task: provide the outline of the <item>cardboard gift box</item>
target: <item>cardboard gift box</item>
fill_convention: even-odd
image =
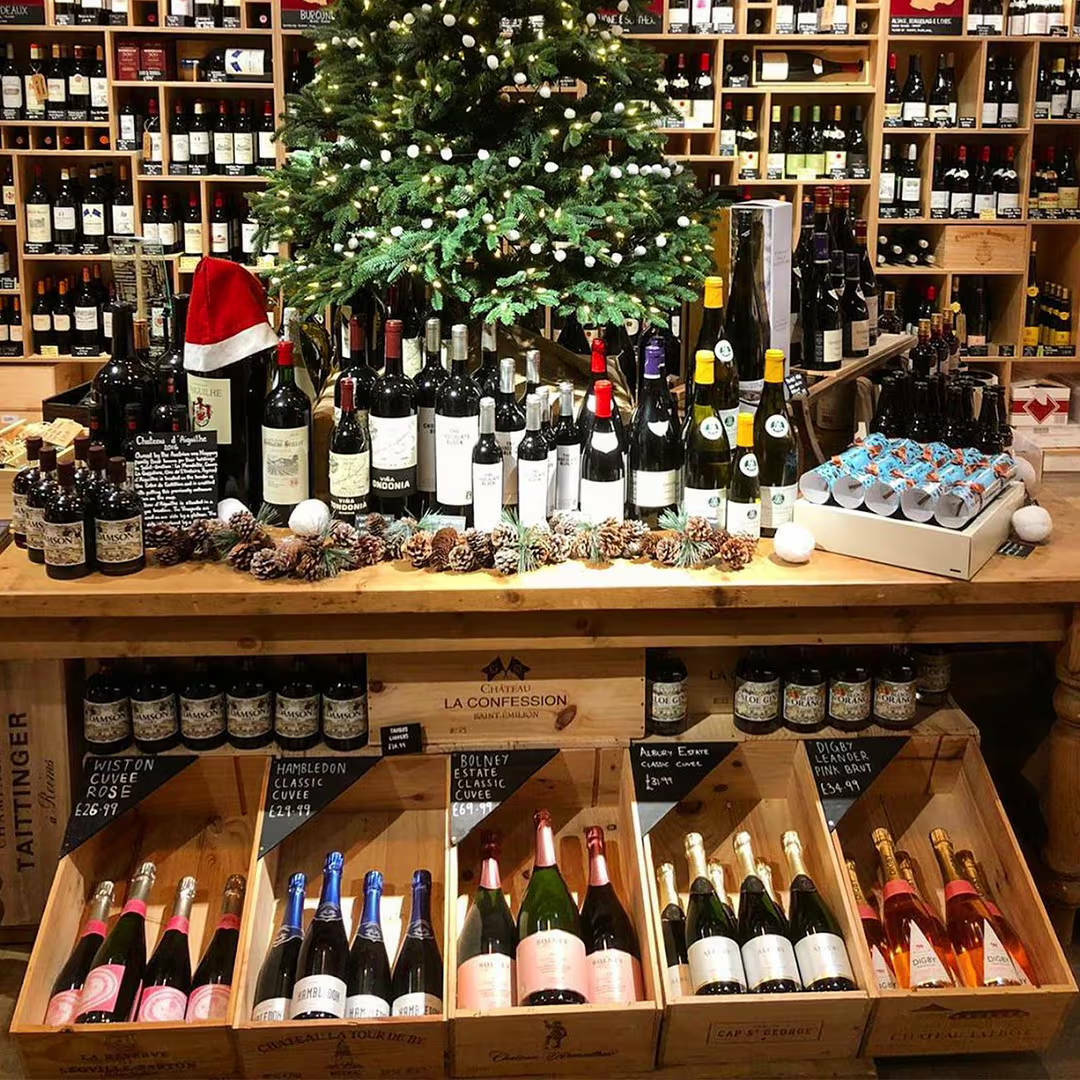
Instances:
[[[1040,426],[1065,423],[1069,420],[1070,388],[1066,383],[1052,377],[1044,376],[1039,378],[1022,379],[1011,384],[1011,422],[1014,427]]]

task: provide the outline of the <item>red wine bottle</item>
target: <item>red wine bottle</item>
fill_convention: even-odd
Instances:
[[[246,887],[245,877],[233,874],[228,878],[225,885],[221,917],[210,943],[192,979],[186,1017],[187,1021],[212,1020],[224,1020],[227,1016]]]
[[[271,945],[258,975],[252,1021],[283,1021],[287,1019],[295,981],[297,962],[303,938],[303,911],[307,881],[305,873],[295,873],[290,878],[285,913],[280,927]]]
[[[130,883],[126,903],[116,924],[97,950],[80,996],[76,1023],[116,1023],[129,1021],[134,1015],[146,961],[145,915],[148,897],[156,877],[156,868],[153,862],[145,862],[139,867]]]
[[[114,884],[110,881],[103,881],[97,885],[88,907],[86,921],[83,926],[82,932],[63,968],[53,984],[47,1009],[43,1023],[48,1026],[62,1026],[73,1021],[77,1013],[81,991],[93,960],[106,935],[106,921],[114,893]]]
[[[139,1022],[159,1021],[182,1022],[185,1017],[191,985],[191,967],[189,945],[189,920],[196,889],[196,878],[189,876],[181,879],[177,887],[173,910],[164,932],[147,966],[136,1017]]]

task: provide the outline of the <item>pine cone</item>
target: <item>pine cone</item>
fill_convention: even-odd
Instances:
[[[472,547],[466,542],[462,542],[451,549],[447,559],[447,568],[452,571],[461,572],[470,572],[476,568],[474,555]]]
[[[280,549],[272,548],[262,548],[252,555],[250,563],[250,573],[259,580],[269,580],[278,578],[284,575],[288,568],[282,558]]]
[[[431,539],[430,552],[430,564],[440,570],[446,569],[450,551],[456,546],[461,543],[463,539],[455,528],[445,527],[439,529]]]
[[[494,568],[499,572],[505,575],[510,575],[518,573],[519,559],[519,551],[517,545],[505,544],[496,550],[494,558]]]
[[[574,535],[571,539],[571,558],[583,561],[593,561],[593,542],[595,530],[582,530]]]
[[[382,539],[384,546],[384,558],[388,561],[396,561],[404,557],[404,547],[412,533],[406,530],[388,531]]]
[[[277,556],[284,573],[291,573],[301,555],[311,550],[311,546],[308,539],[292,535],[285,538],[277,548]]]
[[[372,535],[381,536],[385,534],[387,527],[387,521],[385,517],[378,513],[369,513],[362,523],[362,528]]]
[[[336,546],[345,547],[351,547],[359,535],[357,529],[348,522],[339,520],[331,523],[326,536],[333,541]]]
[[[710,522],[703,517],[697,516],[693,516],[688,518],[685,531],[688,538],[693,541],[701,543],[710,540],[713,534],[713,528]]]
[[[179,531],[177,535],[170,541],[155,549],[155,557],[158,563],[163,566],[172,566],[188,561],[192,554],[192,545],[185,532]]]
[[[473,554],[475,565],[480,568],[489,568],[493,565],[494,551],[489,533],[475,529],[468,529],[464,535],[465,540],[471,549]]]
[[[656,547],[655,556],[658,561],[670,566],[674,566],[679,558],[680,548],[679,542],[675,537],[668,536],[662,538],[657,542]]]
[[[574,515],[566,511],[557,511],[550,517],[550,524],[552,531],[558,534],[562,534],[573,535],[578,529],[578,523]]]
[[[621,528],[621,524],[612,519],[607,519],[599,526],[599,543],[601,554],[606,560],[612,560],[622,556],[624,544]]]
[[[527,546],[531,561],[537,566],[545,565],[549,560],[551,550],[552,536],[546,529],[535,528],[529,530],[525,542]]]
[[[658,533],[650,531],[643,536],[640,541],[640,555],[646,558],[651,558],[655,557],[657,544],[661,538]]]
[[[548,557],[548,563],[557,564],[565,562],[571,558],[574,545],[574,536],[564,533],[554,533],[551,538],[551,547]]]
[[[414,568],[421,569],[428,565],[431,559],[432,551],[432,534],[425,531],[417,531],[404,544],[403,556],[410,561]]]
[[[235,569],[245,572],[250,569],[254,555],[261,550],[269,550],[268,545],[260,540],[245,540],[238,543],[231,549],[226,559]]]
[[[506,522],[501,522],[490,532],[490,537],[493,548],[497,551],[505,546],[512,545],[516,545],[518,541],[518,531],[516,527]]]
[[[361,533],[352,546],[355,563],[357,567],[371,566],[383,561],[387,553],[386,543],[380,536],[370,533]]]
[[[624,549],[629,549],[631,545],[639,544],[643,536],[649,532],[649,527],[645,522],[638,520],[628,520],[621,523],[620,530],[623,541]]]
[[[736,535],[731,537],[722,544],[717,553],[718,557],[732,570],[740,570],[750,563],[756,550],[757,542],[755,538],[740,535]]]
[[[181,530],[173,525],[165,523],[159,523],[147,526],[145,533],[145,546],[149,548],[160,548],[174,541]]]
[[[193,559],[220,559],[221,552],[217,541],[226,528],[216,519],[203,519],[192,524],[187,530],[187,534],[193,545]]]
[[[231,516],[228,521],[228,527],[235,532],[239,540],[244,541],[251,540],[261,531],[261,527],[255,517],[247,510],[239,511]]]

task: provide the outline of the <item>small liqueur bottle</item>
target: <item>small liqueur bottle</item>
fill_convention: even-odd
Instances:
[[[778,730],[781,725],[780,710],[780,680],[777,668],[769,659],[765,649],[754,648],[738,662],[735,671],[734,722],[738,729],[748,734],[766,734]]]
[[[139,750],[146,754],[157,754],[177,746],[179,742],[179,717],[176,693],[163,667],[155,663],[148,663],[131,687],[130,696],[131,717],[135,743]]]
[[[860,662],[852,650],[844,649],[839,663],[829,678],[828,720],[831,726],[841,731],[854,732],[861,730],[869,725],[872,709],[872,678],[869,668]]]
[[[913,651],[916,671],[916,692],[918,701],[923,704],[938,705],[946,701],[951,683],[951,664],[950,655],[945,647],[938,645],[924,645]]]
[[[46,573],[51,578],[65,580],[80,578],[90,573],[93,568],[92,557],[87,539],[85,501],[74,488],[74,462],[68,461],[58,465],[58,487],[52,491],[46,502],[43,517],[43,532]]]
[[[902,730],[913,728],[917,722],[917,710],[916,672],[907,649],[902,646],[893,646],[889,651],[874,680],[874,719],[880,726]]]
[[[649,649],[646,655],[646,705],[645,728],[647,734],[664,735],[676,735],[684,731],[687,723],[687,670],[684,662],[665,649]]]
[[[26,464],[15,477],[12,484],[13,496],[12,533],[16,546],[26,549],[26,508],[27,494],[40,478],[38,463],[43,440],[39,435],[26,438]]]
[[[801,733],[815,733],[825,728],[827,700],[826,677],[823,669],[815,660],[807,649],[799,648],[796,661],[787,673],[783,693],[783,718],[785,726],[790,730]]]
[[[328,747],[337,751],[348,751],[366,745],[368,738],[368,715],[366,689],[366,659],[363,655],[353,656],[338,656],[336,669],[322,690],[322,712],[323,738]]]
[[[255,749],[268,745],[273,739],[273,695],[270,685],[260,672],[254,658],[246,656],[241,662],[240,669],[226,689],[226,726],[230,745],[242,749]]]
[[[94,549],[98,568],[104,575],[121,576],[137,572],[145,567],[144,512],[142,500],[130,485],[124,459],[118,456],[109,459],[107,474],[108,482],[95,500],[93,510],[94,534]]]
[[[93,472],[88,463],[88,459],[91,440],[90,436],[84,434],[76,437],[73,441],[73,448],[75,468],[74,480],[76,489],[88,502],[93,495],[96,481]]]
[[[180,685],[179,695],[181,740],[186,749],[202,751],[217,748],[225,743],[227,731],[224,695],[220,683],[210,669],[208,661],[201,659],[196,661],[192,671]]]
[[[274,728],[279,749],[293,751],[309,749],[320,740],[320,697],[318,689],[308,673],[307,666],[302,658],[298,657],[294,660],[290,673],[277,690],[275,702]]]
[[[87,679],[83,694],[83,722],[84,736],[89,753],[106,755],[118,753],[130,745],[132,736],[130,706],[127,688],[114,663],[109,660],[101,660],[97,671]]]
[[[36,477],[26,496],[24,525],[25,530],[27,554],[30,561],[40,564],[45,564],[45,543],[44,520],[46,503],[58,486],[56,478],[57,453],[54,447],[42,447],[39,453],[39,466]]]

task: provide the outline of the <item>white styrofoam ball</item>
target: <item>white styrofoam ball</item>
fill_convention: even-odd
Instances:
[[[1030,461],[1017,455],[1015,461],[1017,478],[1023,481],[1028,498],[1034,498],[1038,491],[1040,486],[1035,470]]]
[[[469,217],[470,211],[466,208],[460,208],[456,211],[456,215],[459,220],[464,220]]]
[[[290,516],[288,524],[291,531],[299,536],[317,536],[329,525],[331,518],[330,508],[319,499],[308,499],[297,504]]]
[[[621,265],[623,258],[622,254],[618,252],[613,252],[610,257],[613,264],[617,266]]]
[[[427,217],[421,220],[421,227],[425,230],[430,230],[433,226],[434,223],[432,218]]]
[[[403,15],[403,21],[406,25],[410,26],[415,23],[415,16],[412,12],[408,12]]]
[[[494,216],[489,212],[483,214],[482,219],[483,223],[488,225],[493,224],[494,220]]]
[[[622,178],[623,172],[621,168],[617,166],[612,166],[609,171],[609,173],[612,178],[617,180]]]
[[[620,114],[625,111],[625,104],[621,102],[617,102],[614,106],[614,113]]]
[[[596,260],[594,256],[590,255],[586,255],[583,260],[585,267],[590,269],[596,266]]]
[[[478,160],[482,161],[486,161],[490,159],[490,152],[486,149],[482,148],[477,151],[477,155]]]
[[[690,218],[685,215],[680,215],[677,220],[677,224],[682,228],[686,228],[690,226],[691,222]]]
[[[538,93],[540,97],[546,100],[551,98],[552,94],[552,88],[549,83],[544,82],[538,89]]]
[[[445,26],[449,28],[454,26],[456,22],[456,18],[452,13],[448,13],[443,16],[443,22]]]
[[[390,228],[390,232],[391,236],[397,238],[403,235],[404,230],[402,226],[396,225]]]
[[[471,34],[466,34],[462,36],[462,45],[466,48],[473,48],[476,44],[476,40]]]
[[[556,249],[553,254],[556,261],[562,263],[567,257],[566,252],[561,249]]]
[[[778,527],[774,537],[774,549],[777,556],[785,562],[795,564],[807,563],[815,546],[815,539],[811,531],[804,526],[790,522],[786,522]]]
[[[513,80],[516,85],[525,85],[528,81],[527,75],[522,72],[516,72],[513,77]]]
[[[564,111],[564,118],[568,120],[573,120],[576,116],[576,112],[573,108],[567,107]]]
[[[512,155],[507,159],[507,163],[510,168],[515,169],[519,167],[522,163],[521,158],[516,155]]]
[[[486,59],[487,66],[494,71],[499,67],[499,58],[494,54],[489,54]]]
[[[448,146],[443,146],[440,151],[440,157],[445,161],[449,162],[453,157],[453,152],[452,148]]]
[[[348,246],[350,250],[354,251],[358,248],[359,244],[359,239],[355,236],[351,236],[348,241]]]
[[[235,498],[227,498],[218,502],[217,512],[219,521],[226,525],[231,517],[237,513],[242,512],[249,512],[247,506],[242,502]]]
[[[529,245],[529,250],[533,255],[538,255],[543,251],[542,244],[535,241]]]
[[[647,250],[644,246],[639,244],[634,247],[633,252],[635,256],[640,257],[645,255]]]
[[[392,155],[390,151],[386,149],[380,150],[380,156],[381,160],[385,163],[389,163],[392,159]]]
[[[559,165],[555,162],[549,161],[544,164],[544,171],[549,174],[553,174],[558,171]]]
[[[417,159],[420,153],[420,147],[416,144],[410,144],[406,150],[407,156],[411,159]]]
[[[666,247],[668,241],[666,236],[660,233],[655,239],[656,246],[660,248]]]
[[[626,166],[626,170],[630,176],[634,176],[638,175],[641,170],[639,166],[635,163],[631,162]]]
[[[509,229],[506,234],[507,239],[515,243],[521,239],[521,234],[519,230],[515,229]]]
[[[364,171],[370,171],[372,164],[370,160],[366,158],[362,158],[360,162],[360,168]]]
[[[1031,543],[1038,543],[1048,540],[1051,534],[1053,525],[1051,514],[1041,506],[1031,505],[1019,509],[1014,512],[1011,519],[1013,530],[1021,540]]]
[[[339,254],[344,251],[344,245],[339,242],[333,244],[333,251]]]
[[[594,175],[594,168],[588,164],[584,164],[581,169],[580,174],[583,179],[587,179]]]

